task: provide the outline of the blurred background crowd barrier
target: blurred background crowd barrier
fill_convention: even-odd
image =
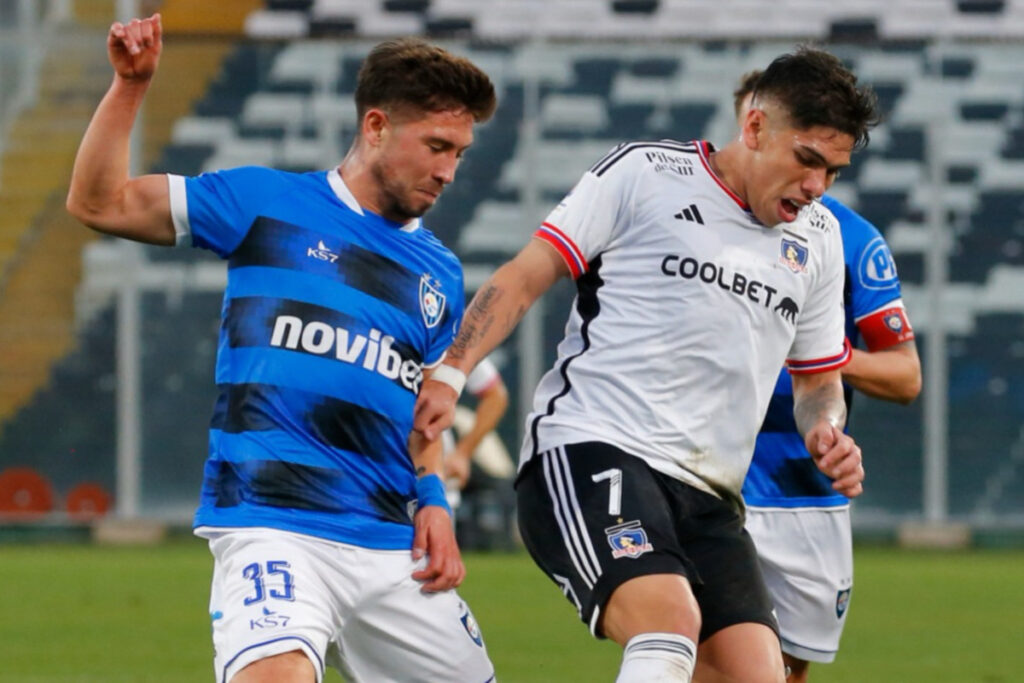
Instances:
[[[724,144],[735,132],[731,93],[740,75],[805,42],[817,42],[840,56],[877,91],[887,118],[830,192],[879,226],[894,252],[923,362],[926,390],[907,408],[858,396],[850,424],[867,457],[866,493],[853,506],[856,533],[890,533],[913,523],[1024,537],[1024,506],[1024,0],[848,0],[840,4],[802,0],[249,0],[137,2],[122,0],[0,0],[0,525],[63,524],[102,514],[186,524],[196,503],[215,388],[212,376],[225,266],[199,250],[166,250],[101,239],[65,215],[63,203],[76,145],[111,76],[103,45],[110,21],[159,9],[166,28],[164,57],[134,135],[138,171],[192,173],[256,163],[296,171],[330,168],[343,157],[357,123],[352,95],[361,58],[377,40],[400,35],[423,35],[475,60],[495,80],[501,103],[426,224],[464,260],[468,294],[527,241],[538,223],[594,161],[625,139],[704,139]],[[513,401],[499,434],[515,454],[535,383],[551,363],[574,291],[566,282],[536,306],[497,357]],[[504,483],[476,502],[468,495],[467,523],[477,547],[501,547],[509,542],[509,487]]]

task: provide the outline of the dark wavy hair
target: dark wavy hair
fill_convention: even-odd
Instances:
[[[359,71],[355,96],[358,116],[361,120],[368,109],[378,107],[383,109],[406,108],[427,112],[466,108],[478,123],[486,121],[494,114],[497,102],[493,84],[485,73],[466,58],[456,56],[439,47],[416,38],[403,38],[380,43],[371,50]]]
[[[753,86],[754,97],[774,100],[787,111],[792,125],[800,130],[820,126],[833,128],[852,137],[855,150],[866,146],[869,140],[869,130],[880,122],[876,95],[870,87],[858,84],[856,76],[835,56],[821,50],[805,46],[792,53],[779,56],[757,77]]]

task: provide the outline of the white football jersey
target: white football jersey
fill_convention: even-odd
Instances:
[[[787,364],[791,372],[818,372],[842,367],[851,355],[844,336],[842,243],[837,220],[818,201],[806,206],[794,222],[765,228],[712,171],[707,156],[715,150],[707,143],[666,141],[621,144],[590,169],[535,233],[562,254],[579,289],[555,363],[538,386],[521,453],[520,467],[537,454],[564,444],[594,441],[610,443],[645,460],[652,468],[727,499],[739,502],[741,486],[780,367]]]

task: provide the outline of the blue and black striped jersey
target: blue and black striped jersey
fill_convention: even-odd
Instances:
[[[401,226],[359,207],[336,171],[298,174],[248,166],[186,179],[170,175],[171,207],[179,242],[209,249],[228,261],[228,282],[224,297],[216,369],[219,394],[210,427],[209,453],[195,526],[200,534],[227,527],[272,527],[371,548],[394,549],[411,547],[415,476],[407,445],[423,368],[440,362],[457,329],[464,307],[462,273],[458,259],[416,220]]]

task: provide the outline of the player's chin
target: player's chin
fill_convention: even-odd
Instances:
[[[422,217],[434,204],[436,200],[427,200],[420,196],[419,198],[408,201],[402,207],[402,212],[409,220]]]
[[[440,193],[436,193],[424,190],[418,190],[410,201],[411,208],[419,211],[418,215],[421,215],[431,208],[436,203],[440,196]]]

